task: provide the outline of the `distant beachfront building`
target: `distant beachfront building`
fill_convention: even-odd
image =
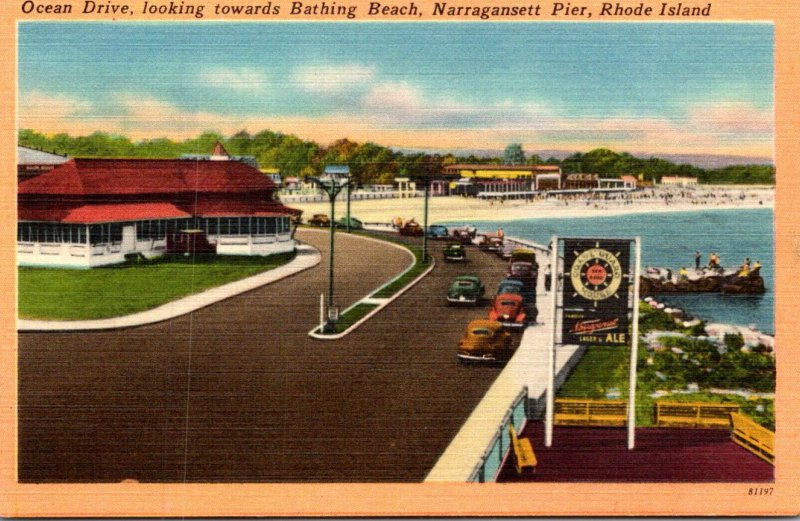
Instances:
[[[636,190],[638,185],[636,177],[629,175],[623,175],[619,177],[623,182],[623,186],[625,189]]]
[[[18,212],[17,257],[19,265],[87,268],[122,263],[130,254],[149,258],[168,253],[204,251],[225,255],[268,255],[291,251],[295,248],[291,220],[301,212],[283,205],[274,198],[275,184],[257,169],[240,161],[218,160],[70,159],[66,163],[38,176],[20,183],[18,189]]]
[[[562,189],[562,175],[559,171],[558,173],[544,173],[536,174],[534,190],[541,192],[545,191],[558,190]]]
[[[280,173],[280,169],[276,168],[267,168],[259,170],[272,181],[275,185],[277,189],[282,189],[282,178]]]
[[[566,176],[564,183],[564,190],[593,190],[600,187],[599,181],[599,177],[597,174],[583,173],[573,173]]]
[[[669,185],[685,187],[689,186],[698,185],[698,177],[678,176],[663,176],[660,181],[660,184],[665,185]]]
[[[603,191],[622,191],[626,190],[625,181],[620,178],[599,178],[598,183],[599,189]]]
[[[430,196],[444,196],[450,194],[450,182],[446,179],[432,179],[430,183]]]
[[[415,197],[417,194],[416,183],[407,177],[395,177],[394,180],[396,187],[395,195],[399,198],[404,198]]]
[[[19,145],[17,147],[18,181],[23,181],[47,172],[64,163],[70,158],[66,156]]]
[[[456,178],[459,181],[453,181],[450,186],[451,193],[492,197],[526,197],[532,195],[540,182],[539,175],[543,185],[554,184],[560,186],[561,168],[556,165],[505,165],[483,164],[454,164],[443,167],[444,175]]]

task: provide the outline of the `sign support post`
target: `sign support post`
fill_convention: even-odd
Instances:
[[[632,323],[631,346],[629,385],[628,416],[628,449],[631,450],[635,447],[636,399],[637,372],[638,352],[638,332],[640,277],[641,249],[640,237],[635,237],[635,254],[632,309]]]
[[[547,373],[546,405],[545,424],[545,446],[549,448],[552,444],[554,415],[555,369],[555,357],[557,310],[557,294],[559,290],[559,284],[560,278],[558,270],[558,236],[552,236],[550,246],[550,271],[552,275],[551,284],[551,312],[550,316],[551,322],[551,329],[550,344],[548,348]]]

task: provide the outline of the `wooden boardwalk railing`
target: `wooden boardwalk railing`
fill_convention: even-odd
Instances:
[[[622,400],[599,400],[585,399],[559,398],[555,400],[554,421],[556,425],[612,426],[623,426],[627,424],[627,402]]]
[[[730,415],[739,411],[739,406],[735,404],[700,402],[656,402],[656,425],[660,427],[668,427],[672,426],[681,427],[706,428],[728,428],[730,424]]]
[[[745,448],[771,464],[774,464],[774,433],[763,426],[759,425],[740,413],[737,412],[730,415],[731,421],[731,437],[734,442]]]

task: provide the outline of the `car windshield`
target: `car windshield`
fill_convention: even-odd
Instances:
[[[480,328],[482,329],[474,329],[472,330],[472,334],[476,336],[483,336],[488,337],[492,336],[492,332],[488,329]]]
[[[525,274],[530,272],[530,267],[526,265],[512,265],[511,272],[514,274]]]
[[[461,288],[469,288],[473,287],[473,283],[470,281],[458,281],[457,286]]]
[[[504,300],[499,303],[503,306],[514,306],[516,305],[516,301],[510,300]]]

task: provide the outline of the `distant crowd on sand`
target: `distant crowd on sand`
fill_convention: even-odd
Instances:
[[[765,189],[755,190],[736,188],[729,189],[717,186],[711,187],[671,187],[660,186],[629,192],[597,192],[574,194],[555,194],[551,193],[539,194],[528,198],[527,202],[555,203],[565,206],[575,205],[592,206],[597,209],[605,209],[637,204],[660,205],[689,205],[701,207],[714,206],[734,206],[738,204],[753,206],[772,205],[774,198],[774,190]],[[492,199],[488,201],[488,205],[504,204],[501,197],[497,202]]]

